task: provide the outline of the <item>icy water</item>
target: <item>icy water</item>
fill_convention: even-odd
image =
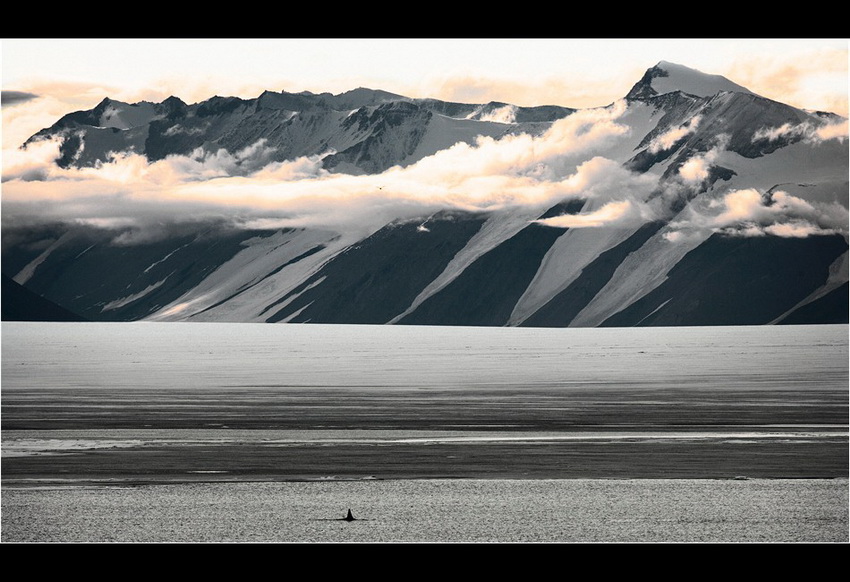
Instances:
[[[44,388],[73,386],[121,388],[158,387],[165,389],[255,386],[384,387],[472,388],[478,386],[595,385],[601,388],[653,384],[661,386],[713,386],[721,390],[746,385],[771,389],[790,383],[812,385],[847,381],[848,326],[776,326],[752,327],[551,329],[400,326],[131,323],[2,323],[3,383],[10,388]]]
[[[848,326],[820,326],[630,329],[536,329],[234,324],[2,324],[2,541],[379,542],[848,542]],[[358,520],[340,521],[349,507]]]
[[[769,480],[735,481],[639,479],[627,480],[405,480],[343,483],[216,483],[121,487],[25,489],[3,492],[3,541],[78,542],[440,542],[452,543],[505,542],[549,543],[594,542],[847,542],[848,480]],[[341,521],[350,507],[356,521]]]

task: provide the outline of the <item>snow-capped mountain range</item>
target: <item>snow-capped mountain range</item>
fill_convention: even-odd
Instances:
[[[174,96],[160,103],[129,104],[105,99],[94,109],[70,114],[30,138],[26,149],[49,140],[60,144],[56,166],[69,170],[98,169],[120,155],[140,156],[147,163],[229,156],[228,178],[255,179],[265,168],[310,159],[313,185],[370,184],[370,204],[352,210],[333,197],[324,209],[343,218],[337,221],[262,220],[159,221],[157,236],[135,237],[131,228],[58,218],[3,224],[3,275],[64,308],[91,320],[286,322],[516,326],[732,325],[848,322],[848,144],[845,118],[829,113],[805,111],[759,96],[727,79],[663,61],[649,70],[622,99],[606,107],[584,110],[558,106],[520,107],[503,103],[467,104],[412,98],[362,88],[338,95],[268,91],[253,100],[219,96],[190,106]],[[414,176],[419,189],[440,195],[408,202]]]

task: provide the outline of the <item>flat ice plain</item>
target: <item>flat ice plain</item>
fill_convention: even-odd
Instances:
[[[452,327],[146,323],[120,324],[6,323],[2,327],[2,541],[523,542],[847,542],[848,534],[848,326],[591,329],[457,328]],[[358,520],[338,521],[350,507]]]

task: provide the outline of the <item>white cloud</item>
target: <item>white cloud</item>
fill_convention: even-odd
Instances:
[[[759,236],[770,235],[784,237],[802,237],[815,235],[848,234],[848,209],[839,204],[810,202],[781,191],[763,193],[755,189],[742,189],[729,192],[698,207],[692,204],[677,222],[670,223],[670,230],[665,237],[672,242],[716,232],[738,236]]]
[[[717,138],[718,143],[712,148],[706,152],[695,155],[690,158],[681,165],[679,169],[679,177],[687,184],[692,185],[699,184],[709,177],[711,168],[724,149],[728,140],[728,136],[722,135]]]
[[[777,127],[764,128],[756,132],[753,137],[754,141],[765,139],[769,141],[775,141],[784,138],[799,138],[809,142],[819,142],[833,139],[841,141],[848,138],[848,120],[844,119],[830,123],[816,125],[809,122],[794,124],[787,123]]]
[[[815,132],[815,138],[821,140],[826,140],[835,139],[840,141],[848,139],[848,120],[844,118],[844,120],[819,127]]]
[[[804,238],[812,235],[827,234],[837,234],[839,231],[835,229],[825,229],[815,224],[802,220],[785,223],[769,225],[763,229],[765,233],[785,238]]]
[[[488,121],[509,124],[514,123],[516,119],[517,107],[512,105],[506,105],[506,106],[498,108],[480,117],[480,121]]]
[[[655,153],[669,149],[675,145],[675,143],[693,132],[698,128],[701,118],[700,116],[696,116],[684,124],[670,129],[664,133],[655,137],[649,145],[648,149],[651,153]]]
[[[561,182],[564,186],[562,199],[584,199],[590,200],[584,212],[579,214],[567,214],[535,221],[544,225],[565,228],[581,228],[622,225],[653,220],[660,215],[661,198],[651,202],[647,202],[658,185],[658,178],[651,174],[637,174],[630,172],[615,162],[601,157],[596,157],[580,165],[575,173]]]
[[[205,127],[201,127],[187,128],[182,126],[178,124],[176,124],[165,130],[164,135],[169,137],[177,135],[198,135],[203,133],[206,131]]]
[[[407,167],[396,166],[378,175],[352,175],[331,173],[323,169],[320,156],[282,162],[272,162],[274,151],[262,140],[237,153],[196,151],[187,156],[171,156],[151,164],[137,154],[120,155],[93,168],[61,169],[51,162],[58,155],[58,143],[45,142],[14,153],[14,160],[4,161],[3,222],[27,220],[82,220],[92,224],[121,224],[122,219],[142,225],[210,219],[229,220],[236,224],[368,229],[397,218],[410,218],[444,208],[483,211],[528,205],[543,208],[570,197],[639,200],[652,190],[656,178],[634,176],[601,154],[628,134],[628,128],[617,121],[626,108],[623,102],[611,107],[578,112],[557,122],[541,136],[509,135],[499,139],[481,137],[473,144],[459,143]]]
[[[711,161],[706,154],[700,156],[695,156],[687,160],[679,169],[679,174],[685,182],[694,183],[700,183],[708,177],[711,165]]]
[[[609,202],[597,210],[582,214],[568,214],[536,221],[537,222],[549,226],[565,228],[581,228],[607,226],[619,223],[639,212],[632,201],[625,200],[614,202]]]

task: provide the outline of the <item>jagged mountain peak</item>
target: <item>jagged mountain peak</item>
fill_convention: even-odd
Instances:
[[[661,60],[659,63],[648,69],[644,75],[633,87],[627,95],[627,99],[646,99],[656,96],[677,91],[698,97],[709,97],[723,91],[753,94],[750,90],[729,80],[721,75],[708,74],[686,66]]]
[[[183,100],[178,97],[172,95],[167,98],[161,102],[161,105],[165,107],[170,109],[179,108],[184,108],[188,106]]]
[[[363,107],[377,106],[385,103],[401,101],[410,102],[410,98],[384,91],[361,87],[337,94],[333,94],[329,92],[316,93],[306,90],[295,93],[284,91],[280,92],[265,90],[254,100],[259,108],[286,109],[294,111],[302,111],[314,109],[328,109],[340,111],[354,110]]]

